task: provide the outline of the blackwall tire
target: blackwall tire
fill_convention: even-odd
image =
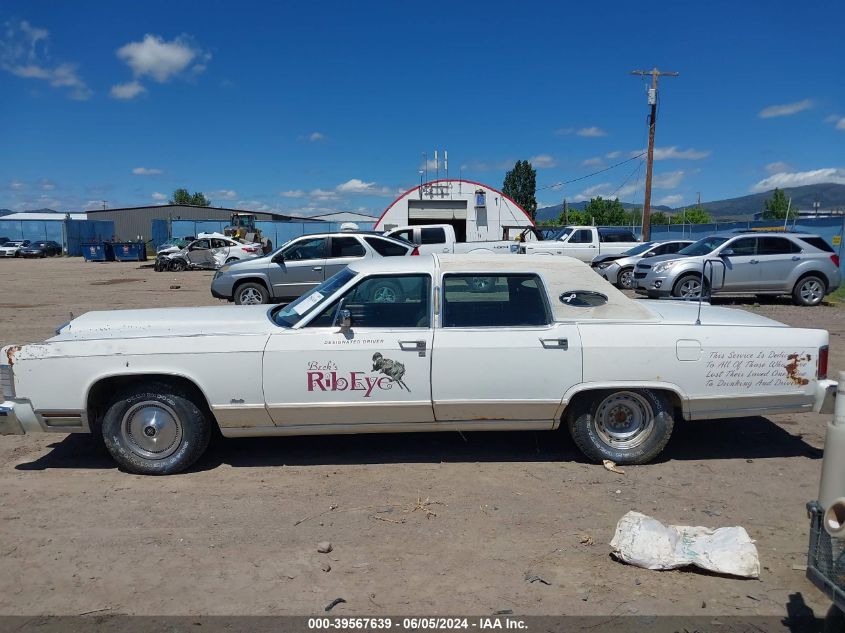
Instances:
[[[567,426],[576,445],[588,459],[597,463],[607,459],[619,464],[647,464],[663,451],[671,436],[674,425],[673,410],[670,402],[666,396],[655,390],[608,390],[589,392],[583,395],[569,407],[567,414]]]
[[[270,302],[269,292],[266,287],[259,283],[251,282],[240,284],[235,290],[234,295],[234,302],[238,305],[253,305],[266,304]]]
[[[793,290],[792,294],[793,302],[799,306],[815,306],[821,303],[826,293],[826,284],[825,280],[816,275],[807,275],[798,280]]]
[[[157,382],[147,382],[119,393],[112,399],[102,420],[102,435],[106,448],[116,462],[129,472],[147,475],[165,475],[180,472],[190,467],[205,452],[211,437],[212,423],[198,406],[188,395],[177,387]]]
[[[617,276],[617,286],[621,289],[626,289],[628,290],[633,289],[634,277],[634,271],[633,267],[625,267],[620,270]]]

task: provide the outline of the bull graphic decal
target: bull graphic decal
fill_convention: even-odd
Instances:
[[[377,352],[373,356],[373,366],[371,371],[377,371],[385,376],[393,382],[397,383],[400,387],[410,392],[410,390],[402,379],[405,373],[405,368],[403,363],[389,359],[384,358],[382,354]]]

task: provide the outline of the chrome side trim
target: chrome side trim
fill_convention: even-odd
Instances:
[[[550,430],[553,424],[553,420],[524,420],[520,421],[506,420],[419,422],[348,424],[332,424],[237,428],[228,427],[220,429],[223,435],[230,438],[245,437],[314,435],[385,433],[456,431],[491,431]]]
[[[34,411],[36,418],[42,430],[46,432],[54,432],[65,433],[74,432],[89,433],[91,432],[87,414],[85,411],[73,410],[60,410],[46,409]]]

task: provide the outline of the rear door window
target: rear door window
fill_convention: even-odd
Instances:
[[[800,247],[792,241],[786,238],[780,237],[760,237],[758,240],[758,255],[773,255],[790,254],[800,252]]]
[[[441,227],[421,228],[421,244],[442,244],[446,242],[445,230]]]
[[[362,257],[366,254],[366,250],[356,237],[348,236],[342,237],[331,237],[331,250],[329,258]]]
[[[544,289],[537,274],[508,274],[495,274],[490,275],[476,274],[450,274],[443,277],[443,327],[485,327],[538,326],[548,324],[551,320]]]

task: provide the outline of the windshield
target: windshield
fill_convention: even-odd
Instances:
[[[631,256],[638,255],[652,248],[657,243],[653,242],[646,242],[630,249],[621,254],[624,256]]]
[[[700,256],[709,254],[725,242],[730,238],[724,237],[706,237],[678,251],[678,254],[688,256]]]
[[[552,240],[562,240],[568,236],[574,229],[571,227],[567,227],[555,233],[547,239]]]
[[[325,298],[332,295],[354,278],[358,274],[348,268],[345,268],[321,284],[312,289],[293,302],[281,308],[273,314],[273,318],[277,325],[284,327],[292,327],[305,317],[317,305]]]

